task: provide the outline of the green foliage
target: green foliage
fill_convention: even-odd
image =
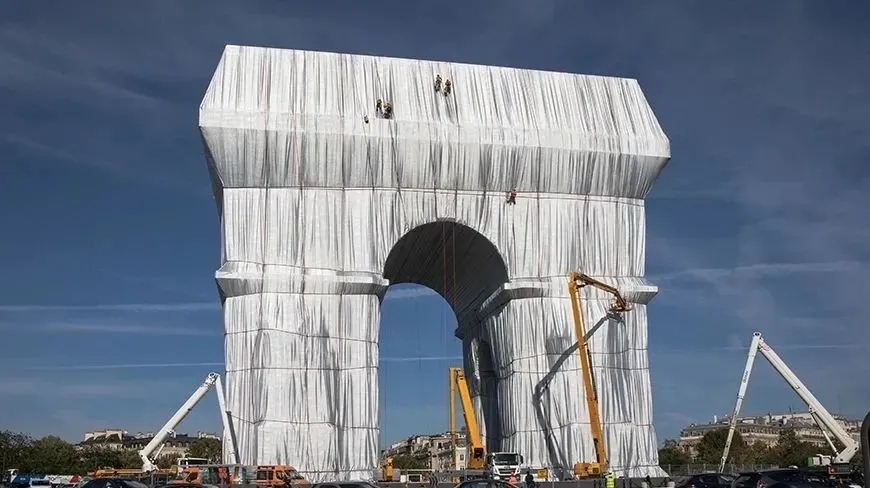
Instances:
[[[729,455],[728,463],[751,465],[769,465],[806,467],[808,458],[819,453],[830,454],[830,449],[801,441],[793,429],[782,429],[776,444],[769,447],[760,441],[749,445],[745,442],[739,432],[735,432]],[[660,466],[674,466],[692,464],[701,464],[714,465],[720,462],[727,436],[727,428],[706,432],[696,446],[694,459],[679,447],[676,441],[668,440],[659,452]],[[861,462],[858,456],[853,460],[857,464]]]
[[[9,431],[0,431],[0,472],[4,473],[8,469],[18,469],[21,473],[36,472],[51,474],[77,474],[82,475],[104,467],[136,469],[143,465],[136,451],[127,449],[118,449],[106,445],[92,444],[77,447],[55,436],[48,436],[35,440],[28,435]],[[220,442],[211,438],[212,442],[200,443],[199,450],[208,455],[198,456],[211,459],[215,454],[214,443],[218,444],[216,457],[220,458]],[[177,461],[178,455],[163,455],[155,461],[160,468],[168,468]]]
[[[794,430],[786,429],[780,432],[777,443],[770,450],[769,459],[774,460],[782,466],[786,466],[793,465],[801,467],[805,466],[809,457],[821,451],[825,450],[813,445],[799,440]]]
[[[406,455],[402,454],[400,455],[393,456],[393,467],[397,469],[416,470],[431,469],[429,456],[417,455]]]
[[[214,463],[218,463],[222,462],[222,446],[220,440],[211,438],[200,438],[192,443],[189,449],[189,455],[192,457],[204,458]]]
[[[173,466],[177,465],[178,459],[182,456],[175,454],[165,454],[160,456],[154,460],[155,464],[161,469],[168,469]]]
[[[727,438],[728,429],[724,428],[710,431],[705,434],[699,442],[696,448],[696,454],[694,462],[700,464],[719,464]],[[739,432],[735,432],[732,441],[729,457],[729,462],[733,462],[742,463],[746,462],[747,446]]]
[[[679,446],[677,441],[669,439],[665,440],[664,447],[658,451],[660,465],[683,465],[690,464],[692,460],[691,456],[683,449]]]

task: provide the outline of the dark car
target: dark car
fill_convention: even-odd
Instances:
[[[332,482],[327,482],[314,484],[311,488],[377,488],[377,485],[371,483],[360,481],[336,481]]]
[[[748,472],[740,473],[732,484],[732,488],[830,488],[831,484],[824,478],[816,474],[792,468],[786,469],[775,469],[752,472]]]
[[[96,478],[88,481],[80,486],[79,488],[149,488],[148,485],[135,480],[120,478],[101,477],[103,478]]]
[[[464,481],[455,486],[454,488],[517,488],[517,486],[501,480],[483,479],[477,479],[475,480],[470,480]]]
[[[730,488],[736,478],[734,476],[722,473],[717,473],[705,473],[679,477],[674,480],[675,484],[675,488]]]

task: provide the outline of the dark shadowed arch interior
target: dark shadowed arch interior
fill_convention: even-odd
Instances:
[[[508,280],[507,268],[498,250],[486,237],[469,227],[452,221],[438,221],[416,227],[400,238],[387,257],[383,274],[392,284],[411,283],[427,286],[441,295],[453,309],[460,325],[474,319],[474,315],[482,302]]]
[[[479,339],[476,343],[480,382],[479,386],[484,420],[486,429],[486,443],[490,449],[498,450],[501,438],[499,407],[497,399],[497,390],[498,380],[495,368],[492,349],[489,343]]]

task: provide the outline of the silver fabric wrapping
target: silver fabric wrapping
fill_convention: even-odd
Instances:
[[[669,143],[635,80],[434,62],[249,47],[227,46],[200,108],[200,126],[222,223],[222,265],[216,275],[224,305],[228,407],[234,416],[242,463],[291,463],[313,480],[370,478],[377,467],[378,411],[377,356],[380,299],[391,282],[423,283],[444,295],[457,312],[468,372],[489,449],[518,450],[532,464],[566,468],[593,455],[575,352],[562,362],[537,403],[534,390],[574,339],[566,286],[566,273],[576,269],[617,285],[636,306],[621,323],[604,325],[593,337],[592,347],[612,468],[635,476],[658,475],[647,360],[645,305],[657,292],[644,278],[644,198],[669,157]],[[589,327],[603,315],[605,302],[593,296],[584,303]],[[395,112],[392,120],[379,119],[374,108],[378,97],[392,102]],[[454,83],[449,97],[432,89],[436,72]],[[518,188],[516,205],[505,205],[505,191]]]

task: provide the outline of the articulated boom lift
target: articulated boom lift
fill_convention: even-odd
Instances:
[[[723,472],[729,453],[735,429],[757,352],[760,352],[798,395],[807,405],[814,420],[819,426],[828,442],[836,454],[834,462],[839,463],[848,463],[859,450],[859,443],[853,439],[843,427],[808,389],[772,348],[765,341],[760,332],[755,332],[750,347],[746,364],[739,388],[735,408],[730,420],[729,429],[725,446],[719,467],[719,472]],[[837,452],[827,432],[832,434],[844,447],[841,451]]]
[[[215,386],[224,430],[230,437],[228,457],[236,464],[240,464],[234,433],[226,405],[224,393],[219,374],[213,372],[208,374],[203,382],[143,449],[138,452],[143,463],[142,472],[152,472],[158,469],[151,457],[164,443],[168,438],[174,434],[174,430],[207,393],[211,388]]]
[[[581,477],[600,475],[607,467],[607,456],[603,433],[603,427],[600,415],[597,388],[594,380],[580,297],[580,290],[586,286],[592,286],[613,295],[614,299],[609,310],[610,313],[620,313],[630,311],[631,307],[622,296],[618,289],[584,274],[572,271],[569,275],[569,286],[576,337],[577,337],[578,351],[593,442],[596,454],[596,461],[588,463],[579,461],[574,464],[574,476]]]
[[[455,409],[456,395],[458,391],[467,433],[468,450],[467,469],[483,469],[485,465],[486,451],[476,418],[474,414],[472,400],[466,379],[462,368],[452,366],[449,370],[450,385],[449,396],[450,405],[449,412],[449,427],[454,448],[456,444],[456,420]]]

